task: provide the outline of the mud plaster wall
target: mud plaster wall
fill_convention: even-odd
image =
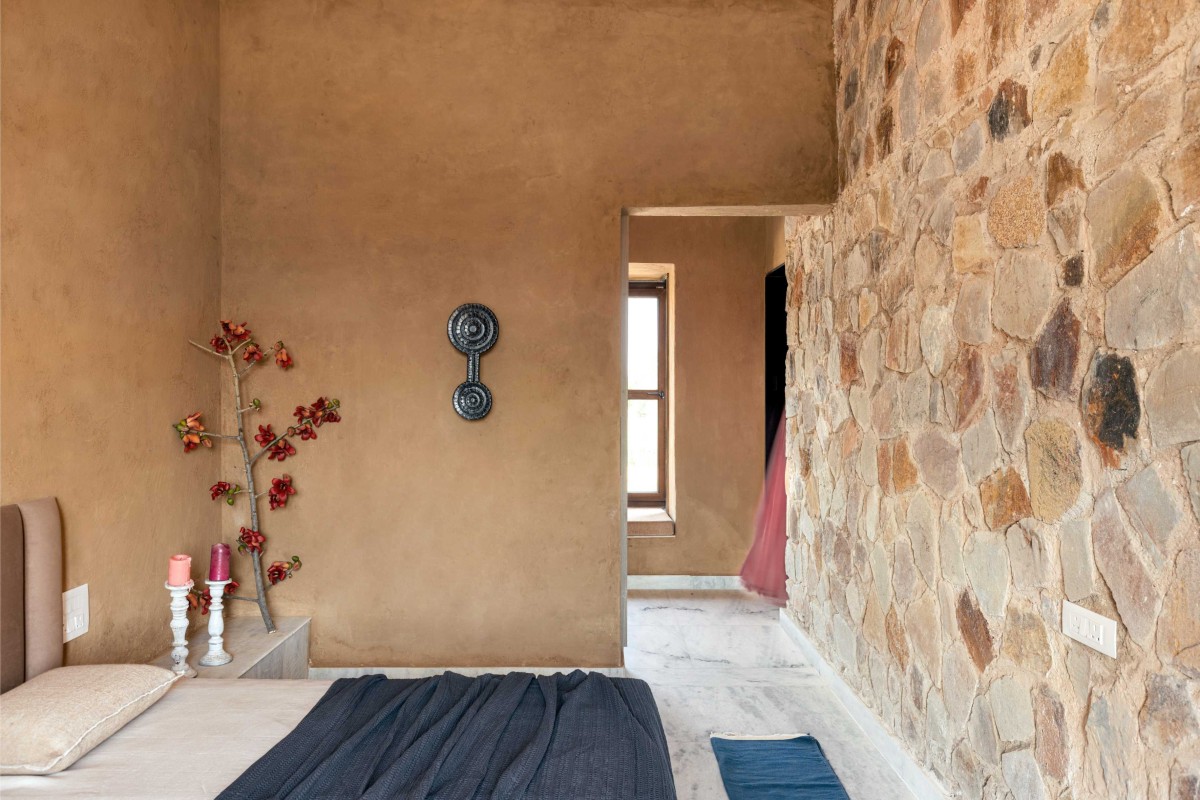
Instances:
[[[1187,0],[1081,2],[976,0],[881,3],[848,1],[835,7],[841,194],[829,217],[789,221],[789,614],[923,766],[964,797],[1196,798],[1200,677],[1200,288],[1200,10]],[[1109,659],[1058,632],[1064,599],[1120,621],[1117,658]]]
[[[200,556],[217,536],[218,512],[207,500],[213,469],[194,453],[185,457],[170,425],[193,410],[215,411],[219,401],[215,372],[197,370],[185,338],[205,329],[218,316],[218,245],[217,4],[152,0],[112,2],[4,0],[2,7],[2,123],[0,248],[2,316],[0,481],[4,503],[55,495],[64,519],[65,587],[89,584],[91,631],[65,646],[68,663],[144,661],[170,647],[168,596],[163,589],[168,555],[181,551]]]
[[[764,269],[771,251],[767,218],[635,217],[629,221],[630,261],[674,264],[675,348],[672,356],[675,372],[674,412],[675,420],[675,537],[629,539],[629,574],[737,575],[753,535],[753,520],[763,477],[764,379],[763,375]]]
[[[326,392],[343,400],[345,421],[285,464],[299,491],[286,510],[268,518],[268,559],[301,555],[304,571],[272,591],[276,614],[311,614],[315,665],[599,665],[619,663],[620,476],[620,212],[626,206],[831,201],[835,184],[831,9],[819,2],[483,3],[457,1],[442,3],[227,2],[221,7],[222,309],[290,345],[296,369],[264,372],[248,390],[271,404],[262,421],[288,420],[292,406]],[[467,424],[450,409],[451,392],[465,377],[465,360],[445,339],[450,310],[467,301],[487,303],[500,318],[500,341],[483,359],[482,374],[496,401],[486,420]]]

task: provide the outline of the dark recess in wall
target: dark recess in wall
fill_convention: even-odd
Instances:
[[[786,329],[787,321],[786,296],[787,292],[787,281],[784,266],[780,265],[765,276],[765,337],[764,342],[765,364],[765,435],[764,457],[769,462],[772,444],[785,407],[785,362],[787,355]]]

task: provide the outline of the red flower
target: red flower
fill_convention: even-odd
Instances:
[[[317,432],[307,423],[299,427],[292,429],[297,436],[298,434],[302,441],[306,441],[317,438]]]
[[[292,444],[285,439],[282,439],[271,446],[268,457],[269,460],[277,460],[282,462],[289,456],[295,455],[297,451]]]
[[[252,552],[261,552],[262,546],[265,542],[265,537],[256,530],[240,527],[239,546],[239,551],[243,552],[247,551]]]
[[[261,425],[258,426],[259,433],[254,436],[255,441],[262,447],[268,446],[276,437],[272,430],[272,426],[269,424],[265,426]]]
[[[290,576],[287,562],[276,561],[269,566],[267,572],[267,576],[271,584],[274,585]]]
[[[292,485],[292,479],[290,475],[285,474],[281,477],[272,479],[272,485],[269,489],[269,505],[271,510],[286,506],[288,497],[295,494],[296,490]]]
[[[327,422],[333,423],[340,422],[341,418],[336,409],[340,408],[340,403],[337,399],[329,400],[320,396],[310,407],[297,406],[293,413],[299,423],[311,423],[315,428]]]
[[[270,583],[274,585],[281,581],[291,577],[295,571],[301,568],[301,562],[298,556],[293,556],[290,561],[278,561],[274,562],[268,567],[267,574]]]
[[[202,413],[198,411],[179,421],[174,427],[184,445],[184,453],[190,452],[202,444],[207,447],[212,447],[211,439],[201,433],[206,429],[200,421]]]
[[[319,397],[310,408],[310,418],[315,426],[319,427],[324,422],[323,418],[328,407],[325,397]]]
[[[221,320],[220,323],[223,334],[225,338],[239,343],[244,341],[250,337],[251,331],[245,327],[245,322],[236,325],[230,320]]]
[[[275,361],[277,366],[283,369],[291,368],[294,364],[292,359],[285,348],[282,342],[278,342],[276,346]]]
[[[207,588],[202,591],[197,589],[193,589],[189,592],[188,597],[189,604],[191,608],[199,608],[202,615],[208,615],[212,601],[211,590]],[[231,581],[224,587],[224,594],[228,595],[232,594],[240,585],[235,581]]]
[[[215,352],[219,354],[223,354],[227,352],[228,348],[228,343],[220,334],[213,336],[210,340],[210,345]]]
[[[210,589],[201,591],[193,589],[188,596],[189,605],[193,608],[200,608],[201,614],[206,616],[209,612],[209,607],[212,601]]]
[[[252,363],[256,363],[264,357],[264,353],[257,344],[252,342],[253,343],[248,344],[243,352],[243,360]]]
[[[242,491],[241,487],[223,481],[219,481],[210,488],[211,498],[215,500],[223,496],[225,497],[227,504],[231,506],[235,504],[236,495]]]

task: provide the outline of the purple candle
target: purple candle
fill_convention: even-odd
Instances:
[[[230,549],[229,545],[222,543],[212,545],[211,552],[209,579],[211,581],[225,581],[230,579]]]

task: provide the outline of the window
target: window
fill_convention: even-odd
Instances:
[[[665,280],[656,282],[634,281],[629,284],[627,343],[627,489],[629,506],[666,506],[668,406],[666,393],[668,380],[667,327],[667,293]]]

